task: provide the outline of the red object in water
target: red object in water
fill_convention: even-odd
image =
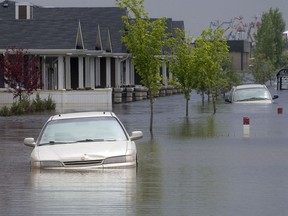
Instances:
[[[283,112],[283,108],[282,107],[278,107],[278,111],[277,109],[278,114],[282,114]]]
[[[243,117],[243,125],[249,125],[250,124],[250,120],[249,117]]]

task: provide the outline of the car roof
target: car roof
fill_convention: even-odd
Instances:
[[[53,120],[68,119],[79,118],[96,117],[116,117],[116,115],[112,112],[76,112],[74,113],[70,113],[56,114],[58,115],[51,116],[49,120]]]
[[[242,84],[244,85],[239,85],[234,88],[238,89],[253,88],[260,88],[258,87],[262,88],[266,88],[266,86],[262,84]]]

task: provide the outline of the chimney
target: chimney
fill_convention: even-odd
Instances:
[[[9,2],[6,0],[2,3],[2,5],[5,9],[6,8],[9,6]]]

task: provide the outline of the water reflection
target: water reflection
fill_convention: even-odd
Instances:
[[[200,118],[196,119],[184,118],[177,124],[170,125],[170,135],[174,138],[188,139],[193,138],[211,138],[221,136],[221,127],[223,130],[223,127],[217,125],[217,123],[215,120],[215,116],[211,116],[207,118]]]
[[[162,181],[162,176],[161,151],[159,145],[155,139],[152,139],[145,142],[138,146],[138,152],[140,152],[139,156],[139,165],[137,175],[137,205],[139,206],[138,211],[139,215],[147,215],[144,213],[150,212],[149,207],[156,207],[161,199],[162,189],[161,183]],[[154,213],[157,214],[157,212]]]
[[[32,215],[38,215],[45,211],[48,214],[53,214],[57,212],[57,216],[63,214],[72,215],[133,215],[134,209],[132,208],[127,208],[127,206],[135,206],[136,196],[136,168],[131,169],[121,169],[82,171],[49,171],[31,172],[30,181],[32,191],[31,196],[32,205],[31,210]]]

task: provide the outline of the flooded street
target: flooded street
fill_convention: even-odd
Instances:
[[[128,131],[137,130],[142,130],[144,134],[144,139],[136,141],[138,153],[139,169],[126,169],[64,172],[48,171],[34,172],[30,171],[29,158],[32,149],[23,145],[24,137],[37,137],[41,128],[51,113],[35,115],[7,117],[0,117],[0,134],[1,138],[0,149],[1,162],[0,173],[0,215],[145,215],[159,215],[172,216],[176,215],[223,216],[241,216],[245,215],[262,216],[282,216],[288,214],[288,141],[288,91],[277,92],[271,89],[271,94],[278,93],[279,97],[273,105],[245,105],[227,104],[219,102],[216,115],[212,115],[214,109],[206,104],[202,107],[200,96],[193,94],[191,98],[189,119],[185,117],[185,103],[183,95],[175,95],[156,99],[154,117],[154,138],[151,139],[149,131],[149,101],[144,101],[114,105],[113,110],[123,123]],[[250,137],[243,137],[243,117],[250,117]],[[283,114],[277,114],[277,107],[283,107]]]

